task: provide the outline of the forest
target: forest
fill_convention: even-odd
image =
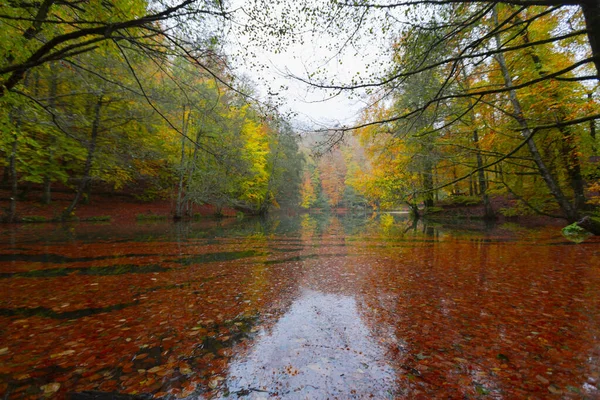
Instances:
[[[518,1],[446,1],[385,3],[324,1],[279,2],[273,8],[259,0],[229,4],[219,1],[148,2],[110,1],[45,1],[38,3],[10,1],[1,9],[2,51],[0,111],[2,187],[7,203],[2,219],[9,222],[20,221],[18,202],[33,197],[45,205],[52,201],[54,190],[73,194],[56,219],[66,220],[76,215],[77,205],[93,201],[93,192],[127,192],[142,202],[170,198],[174,219],[191,215],[193,204],[211,204],[219,215],[224,207],[258,215],[278,207],[366,209],[410,209],[415,216],[437,213],[440,205],[480,205],[485,218],[543,215],[575,222],[600,206],[600,160],[596,121],[599,116],[598,91],[598,11],[596,2]],[[303,38],[300,30],[342,38],[327,45],[340,53],[384,38],[381,64],[345,81],[329,75],[326,67],[294,78],[315,90],[358,93],[365,105],[353,124],[301,130],[275,97],[265,96],[253,78],[234,69],[239,58],[229,53],[233,25],[254,44],[276,52]],[[509,199],[508,206],[494,207],[493,198]]]
[[[136,400],[257,399],[600,399],[600,1],[589,0],[0,0],[0,231],[0,399]]]
[[[258,214],[279,203],[294,202],[301,161],[296,136],[291,127],[274,106],[252,100],[253,82],[230,75],[227,57],[221,53],[219,33],[207,28],[187,39],[183,27],[169,26],[175,15],[167,9],[168,20],[144,21],[149,6],[146,1],[94,2],[90,3],[45,1],[41,6],[13,2],[3,9],[2,49],[3,73],[1,150],[3,171],[2,186],[10,190],[10,203],[4,216],[7,221],[15,221],[18,216],[18,202],[33,187],[38,189],[36,195],[43,204],[51,204],[54,188],[73,192],[72,200],[56,218],[64,220],[73,217],[78,204],[93,201],[92,190],[125,191],[144,201],[166,198],[174,199],[173,216],[177,219],[188,216],[190,204],[212,204],[218,214],[226,206]],[[198,10],[198,24],[217,10]],[[58,43],[36,61],[36,56],[54,41]],[[99,38],[85,31],[101,25]],[[107,32],[114,24],[128,27],[115,30],[114,37]],[[198,40],[193,49],[185,40]],[[71,38],[82,32],[81,38]]]
[[[356,126],[338,128],[329,140],[334,150],[327,162],[322,162],[309,179],[307,174],[302,185],[304,204],[314,202],[314,178],[320,174],[330,177],[333,170],[338,182],[377,207],[388,208],[407,206],[416,214],[438,211],[437,204],[454,205],[482,204],[484,209],[483,217],[493,219],[499,216],[542,215],[575,221],[599,205],[599,160],[596,121],[598,117],[598,55],[590,50],[591,29],[585,7],[571,7],[559,2],[450,2],[441,2],[427,2],[437,6],[437,15],[426,14],[423,8],[416,10],[412,20],[416,22],[397,33],[392,43],[391,66],[385,75],[362,78],[346,83],[311,78],[311,83],[321,88],[334,90],[367,89],[369,102]],[[492,197],[511,198],[511,206],[494,209]],[[330,188],[336,178],[324,178],[321,186],[327,193],[341,192]],[[376,16],[386,30],[398,23],[387,25],[390,14]],[[364,12],[378,6],[355,2],[353,7]],[[383,5],[386,11],[406,7],[405,3]],[[332,205],[338,201],[335,195],[329,197]]]

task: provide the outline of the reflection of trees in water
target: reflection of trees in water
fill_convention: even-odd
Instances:
[[[13,244],[1,243],[2,248],[37,257],[47,253],[57,255],[29,268],[47,268],[49,264],[61,262],[60,268],[71,268],[68,275],[4,279],[0,300],[13,309],[56,309],[68,313],[95,309],[104,311],[62,322],[51,315],[19,316],[26,328],[10,319],[2,336],[16,354],[27,354],[19,362],[20,372],[35,371],[36,363],[57,364],[57,332],[62,343],[77,343],[82,336],[91,339],[69,356],[70,367],[52,372],[47,379],[62,379],[64,390],[104,389],[105,381],[91,382],[77,372],[75,365],[84,365],[88,357],[106,353],[104,364],[86,364],[86,376],[118,370],[137,356],[148,355],[123,375],[128,378],[123,387],[130,390],[151,375],[133,376],[138,369],[150,370],[161,366],[166,375],[156,379],[156,391],[171,389],[174,381],[197,384],[201,390],[211,387],[210,377],[224,377],[235,354],[247,355],[264,335],[275,336],[296,303],[308,293],[319,302],[307,301],[299,305],[314,305],[306,323],[308,331],[320,325],[326,333],[348,330],[352,320],[363,325],[354,334],[374,340],[386,352],[381,357],[397,372],[397,395],[414,399],[420,392],[426,397],[476,397],[485,393],[508,398],[543,397],[552,391],[576,389],[591,398],[597,395],[586,380],[600,376],[599,352],[600,322],[600,257],[594,243],[568,247],[549,230],[537,234],[521,231],[507,238],[467,230],[455,231],[434,227],[435,240],[425,234],[428,226],[395,216],[362,220],[366,234],[347,236],[350,216],[305,215],[296,218],[208,220],[190,224],[142,224],[119,234],[115,227],[75,226],[74,243],[32,242],[32,237],[16,232]],[[112,268],[118,265],[135,265],[135,274],[124,269],[121,275],[82,274],[83,268]],[[306,364],[307,371],[322,372],[333,366],[324,366]],[[288,324],[280,343],[298,333]],[[76,260],[73,255],[83,252],[94,260]],[[141,271],[152,263],[160,264],[161,270]],[[99,233],[115,240],[91,240]],[[46,235],[52,237],[54,227],[46,226]],[[88,334],[101,327],[103,335]],[[186,363],[167,365],[170,359]],[[32,385],[31,381],[19,381],[18,385]],[[55,323],[61,329],[47,329]],[[335,304],[342,304],[337,314]]]
[[[360,213],[334,214],[325,212],[321,213],[304,213],[298,214],[279,212],[263,217],[229,218],[206,218],[193,221],[182,221],[175,223],[171,221],[148,221],[131,224],[110,223],[106,224],[74,223],[57,225],[51,224],[34,224],[22,226],[17,230],[12,231],[10,240],[24,242],[45,242],[49,244],[62,242],[106,240],[126,240],[139,241],[158,240],[165,241],[176,240],[183,241],[195,239],[213,239],[239,237],[254,235],[319,236],[336,226],[336,234],[351,236],[380,236],[395,237],[424,235],[431,237],[438,237],[446,231],[455,235],[461,231],[469,234],[475,232],[483,234],[491,232],[494,226],[487,226],[485,221],[462,221],[444,220],[443,223],[424,220],[413,220],[406,214],[368,214]],[[386,226],[381,220],[393,218],[392,224]]]

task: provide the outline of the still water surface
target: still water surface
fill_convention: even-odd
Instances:
[[[517,225],[487,226],[464,222],[454,226],[413,224],[400,215],[352,216],[303,215],[241,220],[207,221],[185,224],[155,223],[130,226],[82,224],[72,226],[32,225],[0,230],[0,393],[5,398],[108,398],[113,393],[170,398],[326,399],[371,398],[443,399],[484,398],[600,398],[600,242],[596,237],[576,246],[562,237],[558,228],[526,229]]]

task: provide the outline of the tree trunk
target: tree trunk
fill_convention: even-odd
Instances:
[[[10,153],[7,157],[7,164],[5,168],[4,166],[3,173],[1,184],[2,186],[7,185],[9,185],[11,175],[10,174],[10,169],[8,165],[10,164]]]
[[[186,117],[186,107],[184,104],[183,111],[182,123],[183,129],[183,134],[181,140],[181,152],[180,169],[180,173],[178,185],[178,191],[176,203],[176,208],[175,213],[173,217],[176,220],[180,220],[183,216],[185,199],[183,194],[184,190],[184,178],[186,173],[185,168],[185,137],[187,129],[187,124],[189,121],[189,117]]]
[[[495,215],[490,201],[487,192],[487,184],[485,176],[485,172],[483,168],[483,159],[481,154],[478,133],[476,129],[473,132],[473,139],[476,150],[476,157],[477,163],[479,184],[480,194],[482,197],[484,208],[484,219],[494,219]]]
[[[410,214],[415,221],[419,219],[420,218],[420,214],[419,210],[418,205],[417,203],[406,202],[410,209]]]
[[[16,218],[16,214],[18,191],[18,178],[16,168],[16,159],[18,144],[18,138],[15,132],[13,139],[13,143],[11,147],[11,151],[9,159],[9,167],[11,182],[11,194],[7,218],[7,222],[11,223],[15,222]]]
[[[43,24],[46,19],[51,7],[54,4],[55,0],[44,0],[40,6],[37,13],[32,25],[24,32],[23,36],[28,40],[34,38],[36,34],[40,31]]]
[[[56,140],[55,136],[52,136],[50,140],[50,146],[48,160],[48,164],[49,168],[44,177],[43,185],[42,202],[44,204],[50,204],[52,200],[51,197],[51,192],[52,178],[50,174],[51,166],[53,162],[54,148]],[[53,113],[56,112],[56,101],[58,89],[58,80],[55,74],[51,74],[50,78],[49,101],[49,108]]]
[[[578,214],[567,199],[553,176],[543,160],[535,142],[533,137],[533,133],[529,127],[523,113],[522,108],[517,96],[516,90],[512,89],[514,85],[504,57],[504,54],[501,52],[496,55],[496,59],[501,69],[505,84],[509,91],[510,101],[514,110],[514,117],[521,127],[522,136],[526,138],[526,143],[540,174],[569,222],[575,222],[578,218]],[[498,20],[497,7],[494,7],[493,14],[495,25],[498,26]],[[497,49],[499,49],[502,42],[498,32],[495,36]]]
[[[425,150],[425,156],[423,164],[423,184],[425,193],[424,204],[426,208],[433,207],[434,205],[433,180],[433,163],[430,158],[433,151],[433,146],[426,142],[424,146]]]
[[[89,204],[91,199],[92,182],[91,178],[88,178],[82,194],[81,200],[82,204]]]
[[[94,119],[92,124],[91,137],[88,147],[88,152],[84,169],[84,173],[77,190],[74,198],[70,205],[64,210],[61,219],[64,220],[68,219],[79,202],[82,195],[90,180],[91,169],[96,148],[98,132],[100,127],[100,116],[101,112],[103,95],[100,95],[94,107]]]
[[[477,166],[479,185],[479,194],[481,195],[484,207],[484,218],[489,220],[497,218],[496,217],[487,193],[487,182],[485,177],[485,173],[482,153],[477,129],[475,128],[472,136],[475,149],[476,162]],[[473,109],[473,104],[470,96],[468,99],[468,104],[470,111],[470,122],[472,126],[475,126],[475,115]],[[468,78],[463,64],[462,72],[465,83],[468,87]],[[472,175],[469,176],[475,190],[473,192],[477,193],[477,183],[473,181]]]
[[[192,207],[192,202],[189,195],[183,196],[183,182],[180,177],[179,187],[178,202],[182,202],[185,204],[178,208],[174,217],[175,220],[181,219],[185,210],[187,210],[188,214],[193,214],[191,213]],[[199,148],[198,144],[203,130],[199,128],[196,134],[194,147],[194,151],[191,159],[188,164],[189,164],[188,173],[188,185],[192,182],[194,173],[196,168],[196,164],[199,152]],[[186,143],[182,142],[182,161],[184,156],[184,148],[185,144]],[[182,162],[182,168],[183,166],[183,160]],[[183,177],[183,171],[182,174]]]
[[[474,196],[475,194],[474,187],[473,183],[474,184],[472,175],[473,174],[469,175],[469,194],[470,196]]]
[[[596,69],[596,77],[600,80],[600,0],[582,0],[580,4],[585,20],[588,33],[588,38],[594,60],[594,62]]]
[[[594,156],[598,154],[598,149],[596,141],[596,120],[592,120],[589,122],[590,136],[592,140],[592,144],[591,146],[592,148],[592,153]],[[588,93],[588,96],[587,94],[589,100],[592,101],[592,93]]]
[[[47,176],[45,177],[44,178],[43,184],[42,203],[45,204],[50,204],[52,201],[51,190],[51,186],[52,182],[48,176]]]
[[[560,126],[558,129],[562,137],[562,154],[565,167],[574,195],[574,205],[577,210],[584,209],[586,204],[584,182],[581,171],[581,164],[577,147],[572,130],[567,126]],[[552,90],[551,97],[554,101],[556,105],[556,111],[552,112],[556,122],[564,122],[567,118],[568,112],[562,104],[559,94],[556,90]],[[540,77],[544,77],[546,73],[543,67],[542,61],[533,48],[530,48],[526,50],[534,65],[536,71]],[[530,43],[528,31],[526,27],[521,33],[523,40],[526,44]]]

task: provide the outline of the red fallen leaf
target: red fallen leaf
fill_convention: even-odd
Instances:
[[[87,380],[91,381],[95,381],[103,378],[103,376],[97,373],[92,375],[88,377],[87,376]]]
[[[104,382],[100,385],[100,387],[103,391],[110,392],[111,392],[117,389],[118,385],[117,381],[113,380],[109,380]]]
[[[73,355],[75,352],[75,350],[67,350],[62,352],[53,354],[49,357],[52,359],[67,356]]]
[[[149,378],[139,383],[142,384],[144,386],[149,386],[155,383],[155,379],[150,377]]]
[[[158,371],[157,374],[158,376],[162,376],[163,377],[167,375],[172,375],[174,372],[174,370],[170,369],[163,369],[165,370]]]
[[[542,383],[546,385],[547,385],[551,382],[548,379],[540,375],[536,375],[536,377],[535,378]]]

